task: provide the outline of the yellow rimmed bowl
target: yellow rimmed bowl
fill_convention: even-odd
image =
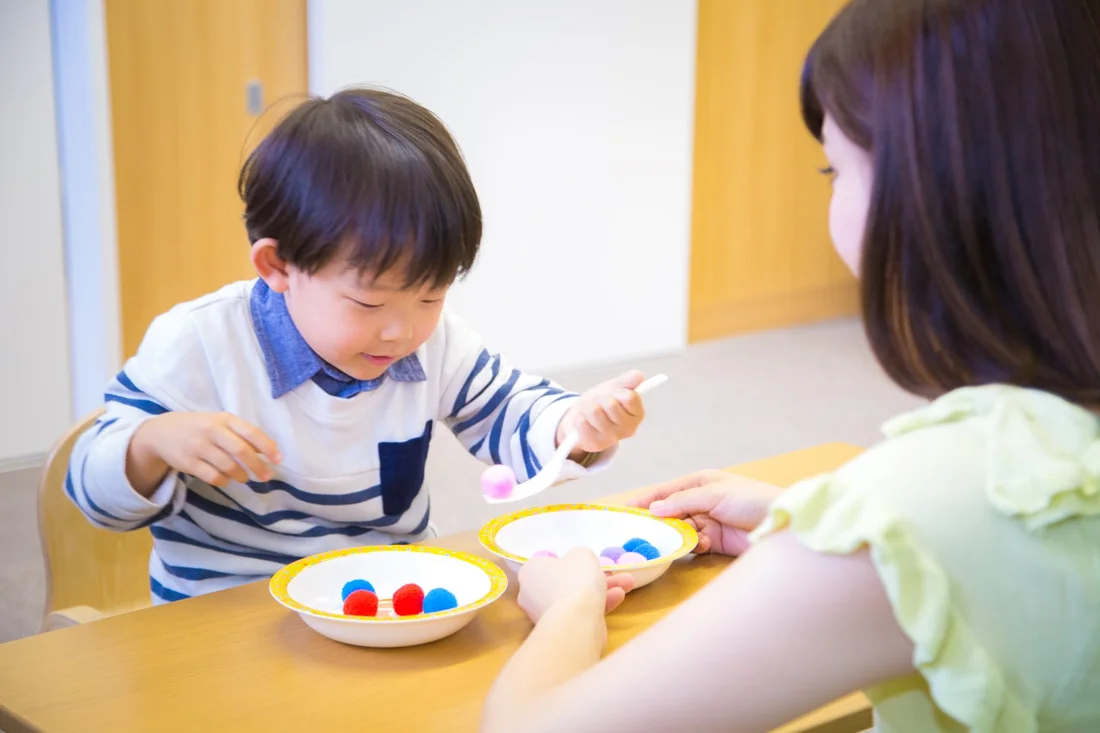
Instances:
[[[298,613],[304,622],[320,634],[343,643],[366,647],[389,648],[419,645],[447,637],[468,625],[480,610],[497,600],[507,588],[507,576],[495,563],[467,553],[423,546],[368,546],[331,551],[311,556],[287,565],[272,577],[269,584],[271,595],[282,605]],[[401,617],[392,614],[386,602],[399,587],[414,582],[426,591],[436,588],[445,588],[454,594],[459,605],[455,609],[429,614]],[[373,585],[381,602],[378,617],[344,616],[342,594],[343,585],[353,579],[365,579]]]
[[[566,504],[531,508],[496,518],[482,527],[479,534],[480,541],[487,550],[502,558],[516,571],[539,550],[551,551],[560,556],[577,547],[584,547],[598,554],[607,547],[620,546],[635,537],[646,539],[662,553],[657,559],[638,564],[609,566],[604,569],[609,574],[631,574],[635,589],[651,583],[667,571],[672,562],[689,554],[696,546],[698,539],[696,531],[682,520],[656,517],[644,509],[586,504]]]

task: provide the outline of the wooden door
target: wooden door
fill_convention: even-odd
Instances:
[[[133,354],[151,320],[177,303],[200,296],[234,280],[253,276],[236,185],[238,171],[248,151],[294,99],[301,99],[307,89],[306,0],[106,0],[106,17],[116,188],[123,345],[126,356]],[[251,81],[262,85],[264,106],[283,99],[272,111],[258,117],[249,108],[247,90]]]
[[[832,250],[827,230],[828,181],[816,172],[825,164],[820,148],[802,126],[798,101],[798,87],[802,62],[812,42],[846,0],[699,0],[692,243],[689,338],[698,341],[746,331],[803,323],[855,313],[858,301],[855,281]]]

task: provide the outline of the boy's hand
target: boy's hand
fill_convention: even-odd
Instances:
[[[274,463],[281,462],[281,456],[275,443],[258,428],[228,413],[205,413],[169,412],[146,421],[134,433],[127,456],[127,474],[136,490],[147,497],[170,469],[191,475],[214,486],[224,487],[232,480],[247,482],[250,474],[263,482],[272,479],[272,471],[259,455],[265,456]]]
[[[615,446],[623,439],[633,436],[644,418],[645,412],[642,398],[633,390],[646,379],[640,371],[632,370],[615,379],[596,386],[583,394],[565,415],[558,426],[556,441],[559,446],[571,430],[576,428],[581,436],[576,449],[570,458],[574,460],[581,460],[588,454],[599,453]]]

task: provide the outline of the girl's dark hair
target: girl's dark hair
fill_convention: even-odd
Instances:
[[[277,254],[285,261],[312,274],[339,255],[351,266],[377,275],[399,266],[408,286],[447,286],[473,266],[480,243],[482,227],[479,200],[458,148],[440,120],[429,111],[400,94],[374,89],[346,89],[327,99],[313,98],[290,112],[246,159],[237,185],[245,206],[244,218],[250,240],[277,239]]]
[[[1085,405],[1100,404],[1100,0],[854,0],[839,13],[813,46],[805,62],[801,92],[804,121],[820,141],[826,113],[851,140],[871,152],[874,177],[860,267],[864,324],[875,355],[893,381],[909,390],[929,397],[960,386],[1003,382],[1046,390]]]

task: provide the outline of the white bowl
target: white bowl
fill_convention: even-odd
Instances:
[[[399,545],[359,547],[328,552],[308,557],[286,566],[274,575],[269,584],[270,593],[279,603],[297,612],[309,626],[326,637],[344,643],[369,647],[404,647],[433,642],[456,632],[471,622],[478,611],[499,598],[507,587],[507,575],[493,562],[465,553],[432,547]],[[416,583],[426,591],[442,587],[453,593],[459,604],[455,609],[429,614],[401,617],[394,615],[385,600],[391,599],[395,590],[408,583]],[[353,579],[366,579],[373,585],[380,600],[379,616],[370,618],[344,615],[341,595],[344,584]]]
[[[531,508],[499,517],[485,525],[480,532],[479,539],[486,549],[507,561],[512,569],[516,570],[539,550],[549,550],[560,556],[577,547],[584,547],[598,554],[609,546],[621,546],[631,538],[637,537],[647,540],[661,552],[660,558],[638,564],[605,567],[606,574],[631,574],[636,589],[651,583],[667,571],[673,561],[685,556],[695,548],[698,538],[696,531],[682,520],[656,517],[644,509],[583,504],[572,504]]]

